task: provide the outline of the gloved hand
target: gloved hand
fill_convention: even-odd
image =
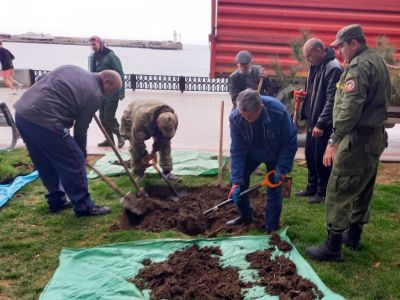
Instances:
[[[281,173],[281,171],[279,167],[278,166],[275,170],[275,172],[274,176],[270,176],[272,177],[271,179],[271,183],[275,184],[279,182],[279,180],[282,180],[283,183],[284,179],[285,181],[286,175]]]
[[[228,198],[232,198],[232,200],[235,204],[238,203],[239,199],[240,189],[240,185],[236,184],[232,185],[232,186],[228,195]]]

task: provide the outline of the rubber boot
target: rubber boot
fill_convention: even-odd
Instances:
[[[328,231],[328,237],[326,241],[323,245],[315,247],[310,247],[306,248],[306,254],[313,259],[319,261],[330,261],[341,262],[343,259],[342,247],[343,243],[343,233],[341,232],[339,233],[331,231]]]
[[[355,251],[360,249],[360,244],[361,236],[363,229],[363,225],[361,224],[351,224],[348,229],[345,233],[344,238],[344,244],[351,249]]]

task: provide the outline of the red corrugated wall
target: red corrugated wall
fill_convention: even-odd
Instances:
[[[234,58],[236,53],[242,49],[246,49],[253,53],[254,63],[270,68],[273,61],[277,57],[284,68],[297,64],[296,60],[292,57],[291,40],[301,38],[301,30],[309,30],[312,36],[322,39],[326,44],[330,44],[335,38],[337,31],[344,26],[355,23],[362,25],[366,34],[368,44],[374,48],[376,36],[388,36],[389,40],[396,48],[400,50],[400,0],[298,0],[211,0],[212,8],[210,41],[211,45],[210,76],[214,77],[229,74],[236,69]],[[396,51],[396,57],[400,59],[400,52]]]

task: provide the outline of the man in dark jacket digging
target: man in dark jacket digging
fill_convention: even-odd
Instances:
[[[31,158],[47,191],[46,197],[50,212],[56,213],[72,206],[77,216],[89,216],[102,215],[110,212],[110,208],[96,205],[93,202],[89,192],[85,166],[87,135],[87,131],[93,116],[98,109],[105,96],[109,96],[120,89],[122,82],[118,73],[112,70],[105,70],[94,74],[75,66],[62,66],[43,76],[29,89],[23,95],[14,105],[16,124],[29,152]],[[68,131],[73,126],[73,137]],[[67,195],[71,201],[66,200]]]
[[[250,177],[253,171],[262,163],[266,164],[268,171],[276,170],[275,177],[271,180],[275,183],[282,179],[291,171],[295,154],[297,149],[297,132],[285,107],[278,99],[266,96],[260,96],[255,90],[247,89],[240,93],[237,99],[237,107],[231,113],[229,119],[230,124],[231,144],[230,150],[231,158],[231,178],[232,186],[229,196],[237,206],[239,217],[227,222],[227,225],[238,225],[252,222],[253,212],[247,195],[239,198],[239,194],[249,188]],[[267,202],[265,210],[265,228],[268,233],[278,230],[282,208],[282,185],[274,188],[267,187]]]
[[[299,96],[300,100],[304,100],[301,115],[301,120],[308,119],[306,138],[305,153],[308,171],[308,184],[305,190],[296,193],[297,196],[304,197],[311,197],[308,203],[320,203],[325,201],[326,189],[331,170],[331,166],[327,167],[323,165],[323,156],[330,136],[332,132],[332,112],[336,90],[336,85],[343,71],[341,66],[335,56],[334,51],[330,48],[326,48],[323,42],[316,38],[311,38],[303,45],[303,54],[306,59],[311,65],[308,75],[306,85],[306,96]]]

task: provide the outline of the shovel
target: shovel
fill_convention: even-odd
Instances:
[[[239,194],[238,198],[248,194],[253,191],[259,189],[259,188],[267,186],[271,188],[275,188],[281,185],[284,181],[280,180],[276,183],[272,183],[269,177],[277,172],[273,170],[266,174],[264,179],[258,184],[246,190]],[[228,198],[228,199],[207,210],[203,212],[203,217],[207,217],[210,214],[216,211],[220,208],[224,207],[230,203],[233,202],[233,198]]]
[[[98,126],[104,135],[106,139],[109,143],[115,154],[126,172],[126,173],[134,186],[135,186],[137,193],[138,196],[146,196],[143,190],[140,189],[138,185],[135,181],[132,175],[129,171],[127,166],[125,162],[122,158],[119,152],[105,129],[98,118],[96,114],[95,113],[94,118]]]
[[[178,192],[171,183],[169,179],[167,178],[165,174],[163,174],[157,165],[155,161],[151,161],[150,160],[149,165],[153,166],[153,167],[165,182],[166,182],[172,193],[168,198],[176,202],[180,200],[178,199],[187,195],[187,193],[183,192]]]
[[[92,165],[88,163],[86,163],[87,167],[88,167],[96,173],[97,173],[102,180],[113,190],[121,197],[121,201],[123,205],[124,208],[130,211],[134,214],[140,216],[145,214],[146,212],[144,206],[141,202],[146,201],[146,200],[142,198],[137,198],[135,194],[130,191],[128,193],[124,193],[116,184],[116,183],[106,176],[100,172],[97,168]]]

